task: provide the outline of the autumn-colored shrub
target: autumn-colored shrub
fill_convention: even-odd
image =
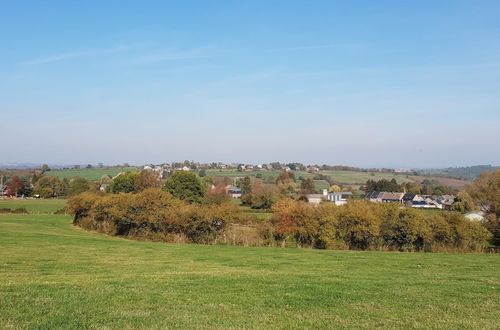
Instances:
[[[23,207],[24,208],[0,208],[0,213],[11,213],[22,214],[26,214],[28,213],[27,209]]]
[[[155,240],[175,240],[184,239],[189,242],[209,244],[214,243],[219,235],[226,229],[227,225],[240,216],[237,206],[232,204],[212,205],[206,205],[192,204],[175,198],[169,193],[158,188],[144,190],[138,194],[125,193],[104,195],[100,194],[85,193],[72,197],[68,202],[67,211],[74,216],[74,223],[83,227],[113,235],[130,236],[140,237]]]
[[[295,201],[286,199],[278,202],[272,208],[274,215],[267,223],[261,225],[259,231],[263,240],[272,245],[271,239],[275,240],[275,245],[286,246],[286,241],[294,241],[298,246],[328,249],[355,249],[364,250],[368,249],[385,250],[414,251],[481,251],[487,244],[487,240],[491,238],[491,234],[481,223],[468,221],[459,213],[449,212],[431,216],[425,215],[419,211],[402,207],[396,204],[374,203],[367,201],[352,201],[342,206],[336,206],[331,203],[323,203],[316,207],[302,201]]]

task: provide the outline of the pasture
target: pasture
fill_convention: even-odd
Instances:
[[[321,174],[329,176],[336,182],[340,184],[355,185],[361,185],[365,184],[367,180],[378,180],[385,179],[390,180],[394,178],[399,183],[413,181],[412,176],[408,176],[400,174],[391,173],[371,172],[349,171],[322,171],[317,174]],[[211,169],[207,171],[207,176],[220,177],[228,177],[235,178],[247,176],[247,175],[254,179],[259,174],[264,179],[270,176],[277,178],[281,172],[277,170],[258,170],[241,172],[233,169],[225,169],[223,170]],[[314,174],[303,171],[292,171],[295,175],[296,179],[303,178],[313,178]],[[315,180],[316,185],[316,189],[322,189],[328,187],[328,182],[321,180]]]
[[[0,199],[0,208],[8,208],[12,209],[21,208],[25,208],[29,213],[38,214],[42,213],[47,214],[53,213],[65,207],[66,201],[65,199]]]
[[[71,217],[62,215],[36,214],[21,215],[1,214],[0,222],[0,328],[334,328],[464,328],[487,329],[497,328],[500,323],[500,277],[500,254],[437,254],[369,252],[189,245],[132,241],[84,231],[71,225]]]
[[[97,180],[106,175],[113,177],[122,172],[136,172],[140,170],[136,167],[112,167],[108,168],[92,168],[70,169],[58,169],[49,171],[44,174],[48,175],[55,176],[61,179],[66,178],[80,177],[84,178],[88,180]]]

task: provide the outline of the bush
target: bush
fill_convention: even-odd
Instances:
[[[351,249],[360,250],[375,249],[407,251],[481,251],[488,245],[488,241],[493,236],[480,222],[472,222],[463,217],[460,213],[454,212],[443,213],[439,215],[427,216],[416,210],[403,208],[397,205],[373,203],[366,201],[353,201],[343,206],[336,206],[330,203],[323,203],[316,207],[301,201],[295,201],[287,199],[277,202],[273,207],[274,216],[258,228],[262,239],[272,245],[271,239],[277,245],[286,246],[293,242],[299,246],[326,249]]]
[[[10,208],[0,208],[0,213],[7,213],[22,214],[26,214],[28,213],[27,209],[23,207],[24,208],[18,208],[14,209]]]
[[[85,228],[102,232],[113,235],[130,236],[156,240],[177,240],[181,237],[188,242],[210,244],[215,243],[220,234],[224,232],[229,223],[240,218],[238,207],[232,204],[212,205],[205,205],[191,204],[175,198],[169,193],[157,188],[145,190],[136,194],[119,194],[111,195],[84,193],[70,198],[67,207],[67,211],[74,216],[74,223]]]

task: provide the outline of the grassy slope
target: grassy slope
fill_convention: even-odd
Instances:
[[[498,275],[500,255],[354,252],[167,244],[130,241],[87,232],[70,226],[70,217],[55,215],[0,215],[0,327],[60,328],[93,327],[105,328],[156,327],[195,328],[219,327],[326,328],[337,327],[382,328],[394,327],[407,328],[496,328],[500,322],[500,281]]]
[[[26,208],[29,213],[35,213],[33,214],[42,213],[52,213],[63,208],[66,204],[66,200],[62,199],[0,199],[0,208],[9,208],[13,209],[20,208]]]
[[[365,184],[367,180],[378,180],[385,179],[390,180],[394,178],[399,183],[412,181],[410,176],[406,177],[406,175],[394,174],[390,173],[386,173],[372,172],[374,173],[367,172],[345,171],[323,171],[320,173],[331,176],[335,180],[342,183],[347,184]]]
[[[115,167],[117,168],[94,168],[86,169],[88,168],[78,169],[73,169],[53,170],[45,173],[48,175],[56,176],[60,178],[72,178],[78,176],[90,180],[99,180],[102,176],[107,175],[114,176],[121,172],[126,172],[128,171],[133,172],[137,172],[139,168],[133,167],[125,167],[121,168]]]
[[[322,171],[319,173],[330,176],[337,182],[345,184],[365,184],[367,180],[371,179],[374,180],[386,179],[390,180],[394,177],[399,183],[411,181],[412,176],[406,177],[406,175],[374,172],[373,175],[369,172],[345,171]],[[236,170],[207,170],[207,176],[232,177],[243,177],[246,175],[253,177],[255,177],[258,172],[264,177],[269,176],[277,177],[281,171],[258,171],[240,172]],[[301,177],[306,178],[311,178],[315,175],[304,171],[293,171],[297,179]],[[322,181],[317,181],[321,183]]]

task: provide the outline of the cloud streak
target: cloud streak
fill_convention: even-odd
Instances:
[[[91,57],[116,53],[128,50],[132,47],[129,46],[120,46],[107,49],[83,50],[63,53],[55,55],[37,59],[30,60],[23,63],[24,64],[31,65],[44,64],[63,61],[80,58]]]
[[[357,44],[324,44],[322,45],[308,45],[292,47],[285,47],[269,49],[268,51],[271,52],[292,51],[299,51],[314,50],[331,49],[335,49],[358,48],[361,46]]]
[[[169,61],[189,60],[192,59],[199,59],[213,57],[209,55],[194,54],[184,53],[172,53],[170,54],[164,54],[148,55],[135,58],[130,61],[131,64],[144,64],[160,62]]]

